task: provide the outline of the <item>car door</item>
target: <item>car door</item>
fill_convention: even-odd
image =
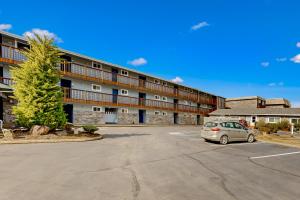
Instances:
[[[247,139],[247,131],[244,127],[244,125],[243,127],[240,123],[236,123],[235,121],[234,126],[236,130],[237,134],[236,136],[237,140],[242,141]]]
[[[223,125],[225,129],[224,130],[231,141],[233,141],[237,140],[237,138],[239,135],[239,131],[235,128],[234,123],[235,122],[227,122],[223,123]]]

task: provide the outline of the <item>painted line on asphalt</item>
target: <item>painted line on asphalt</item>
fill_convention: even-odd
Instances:
[[[256,159],[265,158],[274,157],[283,156],[296,154],[300,154],[300,151],[296,151],[296,152],[283,153],[279,154],[267,155],[264,156],[250,157],[250,159]]]

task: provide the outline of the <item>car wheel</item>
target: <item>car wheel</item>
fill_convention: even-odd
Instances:
[[[220,138],[220,143],[224,145],[226,145],[228,142],[228,136],[224,135]]]
[[[255,135],[250,134],[248,137],[247,141],[250,143],[253,143],[255,139],[254,136]]]

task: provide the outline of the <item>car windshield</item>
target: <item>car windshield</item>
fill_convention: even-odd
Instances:
[[[205,125],[205,127],[214,127],[218,126],[218,124],[214,122],[207,122]]]

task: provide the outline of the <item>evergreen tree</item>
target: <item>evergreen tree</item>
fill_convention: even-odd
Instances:
[[[22,126],[29,127],[35,125],[44,125],[49,127],[52,129],[65,126],[66,120],[66,115],[63,110],[63,94],[59,84],[60,77],[57,68],[60,62],[60,56],[61,54],[57,47],[54,45],[53,40],[45,36],[40,36],[36,34],[34,38],[28,38],[30,49],[21,52],[26,56],[27,60],[16,67],[12,69],[12,77],[15,84],[13,85],[14,91],[14,96],[17,101],[17,105],[13,107],[13,112],[16,117],[16,123]]]

